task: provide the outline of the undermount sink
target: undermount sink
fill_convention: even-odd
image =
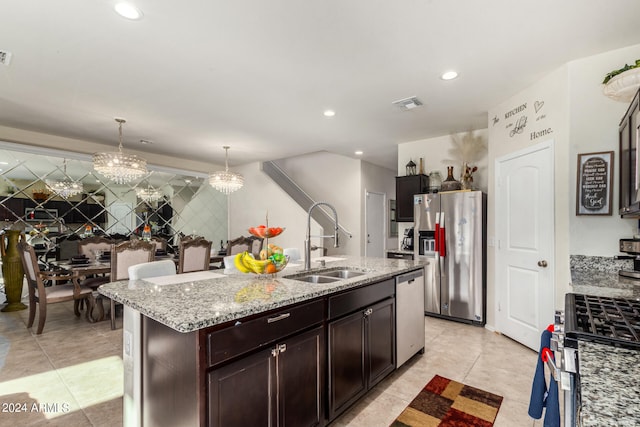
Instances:
[[[363,275],[366,273],[347,269],[342,269],[340,270],[336,270],[323,273],[318,273],[323,276],[340,278],[341,279],[347,279]]]
[[[291,277],[291,279],[302,281],[310,283],[330,283],[338,280],[338,279],[330,277],[322,276],[315,274],[310,274],[312,275],[308,275],[297,277]]]
[[[309,274],[303,274],[291,276],[285,276],[285,278],[312,283],[330,283],[339,280],[348,279],[366,274],[362,271],[358,271],[346,268],[342,268],[340,269],[334,269],[323,271],[315,271]]]

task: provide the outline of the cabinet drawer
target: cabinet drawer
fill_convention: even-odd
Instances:
[[[323,321],[324,317],[324,300],[318,300],[296,306],[283,309],[261,317],[234,325],[225,329],[208,334],[207,340],[208,365],[211,366],[245,353],[252,350],[257,349]]]
[[[353,290],[345,292],[341,294],[329,297],[329,319],[334,319],[341,316],[362,308],[381,300],[394,295],[395,284],[393,279],[389,279],[384,281]]]

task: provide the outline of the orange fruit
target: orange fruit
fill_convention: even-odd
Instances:
[[[269,274],[273,274],[277,272],[276,266],[272,263],[268,263],[266,266],[265,271],[265,273]]]

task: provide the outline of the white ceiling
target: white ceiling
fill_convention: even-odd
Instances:
[[[134,0],[144,14],[143,20],[129,21],[112,12],[116,0],[0,0],[0,49],[12,52],[10,67],[0,66],[0,125],[117,145],[117,127],[113,117],[125,117],[125,148],[221,164],[224,160],[223,145],[230,145],[230,166],[325,150],[353,157],[354,150],[363,150],[365,160],[396,170],[398,143],[486,127],[488,110],[570,60],[640,43],[640,1],[634,0],[520,0],[189,0]],[[399,111],[390,102],[415,95],[426,105],[408,112]],[[439,79],[441,72],[456,68],[461,76],[452,82]],[[323,117],[324,109],[336,110],[336,117]],[[140,139],[153,140],[153,145],[141,145]],[[611,70],[625,65],[611,63]]]

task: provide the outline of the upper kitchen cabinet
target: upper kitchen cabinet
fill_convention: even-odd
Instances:
[[[429,177],[426,175],[421,174],[417,175],[413,175],[396,177],[396,214],[398,222],[412,222],[414,219],[414,215],[413,211],[414,207],[413,202],[413,196],[416,194],[422,194],[428,192],[429,184]]]
[[[620,176],[619,195],[619,214],[623,217],[640,217],[640,179],[638,167],[639,160],[637,146],[638,148],[640,117],[640,90],[636,94],[621,121],[619,129]]]

